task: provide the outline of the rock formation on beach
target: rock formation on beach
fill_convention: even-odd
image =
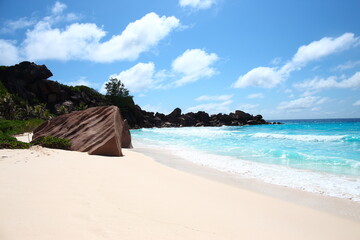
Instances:
[[[126,121],[123,121],[118,108],[114,106],[102,106],[100,107],[94,107],[81,111],[76,111],[56,117],[44,123],[34,131],[33,140],[37,139],[44,136],[50,136],[67,139],[71,140],[72,145],[70,150],[85,152],[87,152],[92,155],[122,156],[121,148],[131,148],[131,138],[128,125]]]

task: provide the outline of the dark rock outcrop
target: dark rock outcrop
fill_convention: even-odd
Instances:
[[[50,136],[67,139],[71,140],[72,145],[70,150],[85,152],[87,152],[92,155],[122,156],[121,147],[128,148],[132,147],[131,142],[131,138],[127,122],[122,120],[119,109],[114,106],[103,106],[101,107],[94,107],[81,111],[75,111],[71,113],[62,115],[52,119],[46,122],[40,126],[34,131],[33,140],[37,139],[44,136]]]
[[[270,122],[265,121],[261,115],[254,116],[248,113],[238,110],[233,113],[228,114],[224,114],[220,113],[209,116],[209,114],[203,111],[199,111],[195,113],[191,112],[183,114],[180,108],[175,108],[170,114],[166,115],[159,113],[148,112],[143,110],[138,106],[136,105],[134,111],[128,113],[123,117],[127,119],[131,128],[135,128],[168,127],[182,127],[197,126],[195,127],[204,126],[240,126],[247,125],[270,124],[275,124]]]
[[[154,127],[184,127],[193,126],[197,127],[204,126],[240,126],[247,125],[270,124],[274,124],[264,120],[261,115],[254,116],[245,112],[238,110],[233,113],[227,114],[223,114],[221,113],[209,116],[209,114],[203,111],[200,111],[196,113],[190,112],[183,115],[181,109],[175,108],[169,115],[165,115],[160,113],[155,114],[151,112],[147,112],[142,110],[138,107],[138,111],[137,116],[140,116],[139,121],[134,123],[133,128]]]
[[[34,63],[25,61],[10,67],[4,67],[0,69],[0,79],[9,92],[18,96],[30,105],[42,103],[46,104],[46,106],[52,113],[57,114],[58,109],[62,106],[67,110],[64,112],[70,112],[73,110],[78,109],[80,105],[88,107],[106,105],[105,97],[93,89],[83,86],[70,87],[48,79],[49,77],[53,76],[50,70],[44,65],[38,65]]]

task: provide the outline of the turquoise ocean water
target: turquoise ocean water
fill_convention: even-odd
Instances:
[[[227,172],[236,174],[240,177],[257,179],[269,183],[301,189],[307,191],[320,193],[326,195],[350,199],[360,202],[360,119],[329,119],[325,120],[284,120],[282,125],[233,126],[213,127],[158,128],[131,130],[135,147],[139,145],[156,149],[166,149],[188,161]]]

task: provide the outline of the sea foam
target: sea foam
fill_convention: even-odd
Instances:
[[[157,146],[137,140],[135,144],[152,149],[160,149],[169,151],[169,153],[177,156],[185,160],[196,164],[215,169],[222,172],[231,174],[240,178],[256,179],[268,183],[283,186],[334,197],[350,199],[354,201],[360,202],[360,177],[352,176],[344,176],[293,168],[271,164],[264,164],[262,163],[249,161],[233,157],[216,155],[197,150],[190,148],[184,149],[180,147],[163,144]]]
[[[145,143],[153,148],[164,148],[176,155],[189,161],[225,172],[233,173],[241,177],[258,179],[265,182],[333,196],[352,199],[360,202],[360,119],[342,120],[308,120],[290,121],[282,125],[235,126],[219,127],[199,127],[138,129],[132,131],[133,140]]]
[[[327,135],[295,135],[283,134],[263,133],[257,133],[249,135],[256,138],[264,138],[281,139],[311,142],[322,142],[335,141],[339,141],[343,140],[348,136],[344,135],[337,135],[333,136]]]

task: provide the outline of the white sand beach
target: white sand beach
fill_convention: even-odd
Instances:
[[[28,150],[0,150],[0,240],[24,239],[132,239],[345,239],[360,239],[360,222],[297,204],[188,173],[165,166],[142,154],[131,150],[124,149],[125,157],[113,157],[91,156],[85,153],[48,149],[40,147],[33,147]]]

